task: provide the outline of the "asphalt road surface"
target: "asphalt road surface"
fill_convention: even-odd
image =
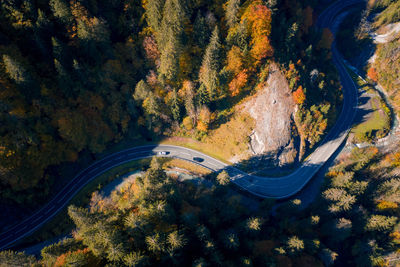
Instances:
[[[337,121],[320,145],[296,171],[284,177],[274,178],[251,176],[218,160],[197,151],[182,147],[167,145],[155,145],[130,148],[110,155],[96,162],[84,170],[75,177],[49,202],[43,207],[21,222],[12,226],[0,234],[0,250],[8,248],[24,237],[32,233],[52,218],[67,205],[71,198],[87,184],[101,174],[117,166],[130,161],[151,157],[155,155],[178,158],[192,162],[214,171],[227,170],[231,177],[232,182],[243,190],[253,195],[264,198],[286,199],[298,193],[310,180],[339,147],[346,138],[355,116],[358,104],[357,89],[350,76],[346,70],[341,56],[333,43],[332,52],[333,61],[338,70],[343,88],[344,99],[342,111]],[[319,28],[331,27],[337,15],[353,5],[364,2],[360,0],[342,0],[334,3],[321,14],[318,23]],[[168,153],[164,155],[158,155],[163,151]],[[200,162],[193,159],[195,158],[201,159]]]

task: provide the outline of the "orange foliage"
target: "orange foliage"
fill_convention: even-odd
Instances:
[[[369,78],[375,82],[379,81],[378,80],[378,74],[375,68],[371,67],[370,69],[369,67],[367,74]]]
[[[62,254],[57,258],[55,264],[54,262],[54,267],[63,266],[65,266],[66,260],[66,258],[70,255],[75,254],[86,254],[90,252],[88,248],[82,249],[84,250],[79,249],[75,251],[69,251],[63,254]]]
[[[77,19],[83,19],[83,20],[87,19],[88,15],[88,12],[84,6],[79,2],[75,0],[71,0],[70,2],[71,14]]]
[[[318,42],[318,47],[320,48],[331,49],[331,46],[334,40],[334,37],[332,33],[329,28],[324,28],[323,30],[321,39],[319,43]]]
[[[254,1],[246,10],[243,16],[242,20],[245,19],[250,23],[252,36],[254,38],[256,38],[262,35],[264,35],[269,36],[271,32],[271,12],[268,8],[267,6],[263,5],[261,1]]]
[[[396,153],[386,155],[384,159],[384,161],[392,166],[400,166],[400,152],[396,152]]]
[[[253,39],[253,45],[251,51],[250,51],[252,56],[258,61],[259,61],[267,57],[272,57],[274,52],[274,51],[271,45],[268,37],[264,35],[262,35],[255,39]]]
[[[198,121],[197,128],[199,131],[207,132],[208,128],[208,125],[207,125],[201,121]]]
[[[62,266],[66,265],[65,264],[66,256],[68,255],[64,254],[61,254],[61,255],[57,257],[56,262],[54,264],[55,267]]]
[[[248,77],[247,72],[246,70],[242,70],[229,84],[229,89],[231,93],[231,96],[235,96],[239,94],[240,90],[246,85]]]
[[[236,75],[237,74],[241,71],[243,65],[243,61],[241,53],[240,48],[234,45],[228,53],[227,59],[228,59],[227,69],[231,71]]]
[[[302,105],[304,102],[306,98],[306,97],[303,90],[302,86],[300,85],[297,90],[293,92],[293,98],[296,103],[300,105]]]
[[[271,12],[267,6],[263,5],[261,1],[253,1],[245,11],[242,17],[242,21],[246,20],[248,21],[252,39],[251,42],[252,46],[251,53],[254,58],[258,61],[257,63],[261,60],[267,57],[271,57],[273,54],[273,50],[270,44],[269,37],[271,33]]]

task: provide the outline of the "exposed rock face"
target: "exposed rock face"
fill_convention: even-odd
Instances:
[[[245,103],[245,110],[255,119],[256,125],[252,134],[250,143],[252,152],[256,156],[265,156],[272,157],[275,165],[283,165],[292,163],[295,161],[297,153],[296,146],[292,136],[293,118],[296,106],[292,97],[287,80],[276,65],[270,66],[270,74],[265,87],[260,90],[252,99]]]

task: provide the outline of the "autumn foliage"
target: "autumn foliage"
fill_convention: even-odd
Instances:
[[[227,59],[228,63],[227,65],[227,69],[231,71],[235,74],[237,74],[242,70],[243,64],[243,58],[239,47],[235,46],[232,46],[231,50],[228,52]]]
[[[259,1],[254,1],[245,11],[242,17],[242,21],[245,20],[249,23],[249,27],[251,34],[252,39],[251,42],[252,46],[251,51],[251,55],[253,56],[257,63],[263,59],[269,57],[273,56],[273,49],[270,43],[269,37],[271,33],[271,13],[270,9]]]
[[[329,28],[324,28],[323,30],[321,39],[318,45],[319,48],[330,49],[332,44],[334,40],[334,37],[332,33]]]
[[[306,98],[305,93],[304,95],[304,91],[302,87],[303,86],[299,86],[297,90],[293,92],[293,98],[295,102],[295,103],[300,105],[303,104]]]
[[[231,94],[231,96],[235,96],[239,94],[240,90],[246,85],[248,79],[248,75],[246,71],[247,70],[242,70],[229,84],[229,90]]]
[[[378,74],[375,68],[371,67],[370,69],[369,67],[367,74],[369,78],[375,82],[379,81],[378,80]]]

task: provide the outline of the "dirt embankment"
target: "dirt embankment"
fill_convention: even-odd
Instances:
[[[258,158],[263,161],[267,160],[272,163],[270,167],[283,166],[294,163],[296,161],[298,153],[298,145],[293,136],[293,129],[295,128],[293,120],[296,108],[287,80],[279,69],[277,65],[273,64],[270,67],[270,73],[267,81],[264,87],[257,92],[252,98],[244,103],[244,111],[247,111],[255,121],[255,127],[250,137],[250,149],[254,158]]]

